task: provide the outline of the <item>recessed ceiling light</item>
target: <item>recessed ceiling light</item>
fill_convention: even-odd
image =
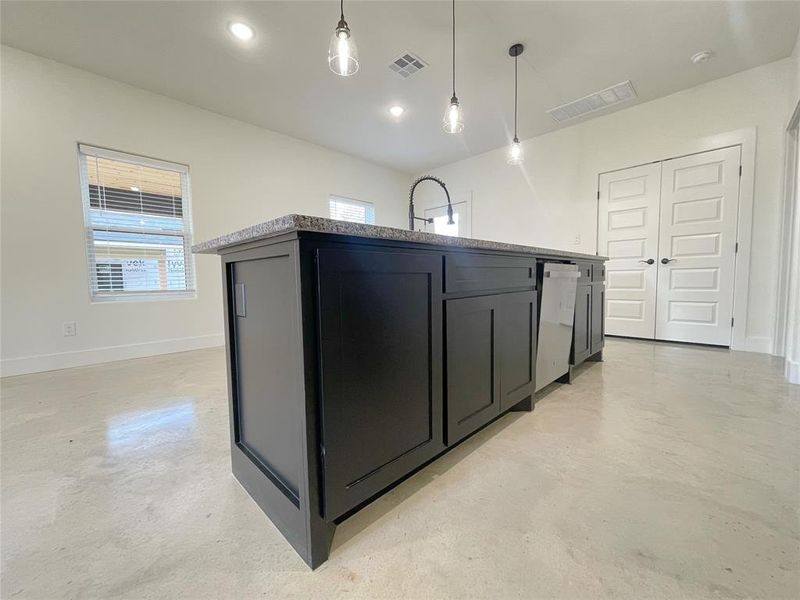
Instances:
[[[228,25],[228,29],[231,34],[238,39],[245,41],[252,39],[254,37],[255,33],[254,29],[245,23],[239,22],[232,22]]]
[[[397,118],[401,117],[404,113],[405,111],[404,107],[403,107],[399,105],[394,105],[389,108],[389,112],[393,117]]]
[[[704,63],[708,61],[715,56],[712,51],[700,51],[691,56],[690,59],[693,64],[699,64]]]

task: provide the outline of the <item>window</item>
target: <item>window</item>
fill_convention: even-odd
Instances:
[[[193,260],[191,253],[191,232],[188,166],[180,165],[80,144],[79,149],[80,170],[86,235],[90,293],[93,300],[149,299],[177,296],[193,296],[195,291]]]
[[[425,231],[431,231],[436,234],[459,237],[471,237],[471,197],[463,200],[455,200],[452,202],[453,218],[454,224],[448,224],[447,211],[447,205],[438,206],[425,209],[423,217],[433,219],[433,223],[425,223]]]
[[[457,213],[453,213],[453,224],[448,224],[448,219],[447,215],[433,217],[433,223],[434,233],[449,236],[455,237],[459,235],[459,221],[460,215]]]
[[[329,206],[330,218],[344,221],[369,224],[375,224],[375,212],[373,203],[331,195],[329,201]]]

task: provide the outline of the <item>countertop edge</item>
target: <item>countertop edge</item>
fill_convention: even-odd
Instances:
[[[452,248],[509,252],[600,261],[609,260],[604,256],[595,255],[548,248],[469,238],[455,237],[383,226],[354,223],[304,215],[290,214],[245,228],[193,245],[192,252],[196,254],[216,254],[221,250],[244,244],[255,242],[294,232],[306,232],[368,238],[373,239],[428,244]]]

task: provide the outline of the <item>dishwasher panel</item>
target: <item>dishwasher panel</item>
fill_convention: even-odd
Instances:
[[[536,390],[538,391],[568,372],[570,351],[572,342],[577,280],[580,273],[577,265],[554,263],[545,263],[543,277],[536,368]]]

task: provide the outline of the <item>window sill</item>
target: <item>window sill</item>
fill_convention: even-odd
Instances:
[[[123,293],[91,295],[91,303],[96,304],[142,302],[169,301],[197,299],[196,289],[189,291]]]

